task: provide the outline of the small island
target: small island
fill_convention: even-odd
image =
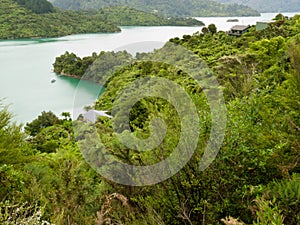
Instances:
[[[239,20],[237,19],[228,19],[227,22],[239,22]]]

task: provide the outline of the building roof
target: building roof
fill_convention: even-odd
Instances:
[[[244,25],[236,25],[232,27],[231,30],[243,31],[249,28],[251,26],[247,25],[248,26]]]
[[[109,117],[107,118],[112,118],[112,116],[111,116],[107,114],[106,115],[107,111],[106,111],[90,110],[89,111],[83,114],[83,118],[88,121],[95,123],[96,122],[98,117],[100,116]]]

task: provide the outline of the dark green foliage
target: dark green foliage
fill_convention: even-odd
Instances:
[[[294,74],[293,72],[299,91],[300,89],[300,36],[298,35],[297,35],[289,47],[289,53],[291,62],[294,69]]]
[[[54,72],[56,73],[73,76],[78,76],[79,78],[84,74],[88,67],[88,66],[92,64],[96,58],[97,57],[86,57],[82,59],[78,57],[73,53],[66,52],[65,54],[60,56],[61,57],[56,57],[55,63],[53,64],[54,68]]]
[[[208,29],[210,33],[214,34],[217,33],[217,29],[215,25],[216,24],[210,24],[209,26],[208,24]]]
[[[273,19],[277,21],[284,20],[285,20],[285,16],[284,18],[283,14],[279,13],[280,14],[277,14],[275,18]]]
[[[103,19],[101,15],[98,15],[81,12],[76,12],[72,11],[52,13],[40,14],[36,14],[29,10],[10,0],[2,0],[0,3],[0,39],[30,38],[45,37],[54,37],[67,35],[71,34],[82,33],[116,32],[120,31],[120,28]]]
[[[29,133],[31,136],[35,136],[36,135],[44,128],[52,126],[60,122],[57,116],[53,113],[51,111],[47,112],[43,111],[38,117],[38,118],[29,123],[27,123],[25,127],[25,131]]]
[[[203,27],[201,31],[203,34],[208,34],[209,32],[208,28],[207,27]]]
[[[35,13],[41,14],[46,13],[50,13],[55,11],[55,10],[52,4],[46,0],[14,0],[12,1],[16,2],[21,5],[28,9],[29,9]]]
[[[251,16],[259,15],[258,12],[248,7],[235,4],[231,5],[220,4],[215,1],[201,0],[202,1],[192,0],[183,1],[175,0],[164,0],[166,1],[154,0],[149,1],[147,0],[128,0],[130,1],[117,0],[113,1],[97,0],[90,1],[86,0],[52,0],[53,4],[58,7],[65,9],[90,9],[101,8],[107,6],[125,6],[149,12],[153,12],[163,16],[172,17],[183,17],[190,16],[194,17],[207,16]]]
[[[98,56],[97,53],[93,53],[92,56],[84,57],[82,59],[73,53],[66,52],[66,53],[58,57],[57,56],[53,65],[54,69],[54,72],[60,74],[73,77],[87,79],[99,83],[105,84],[104,77],[115,72],[118,68],[118,66],[122,65],[128,61],[130,61],[132,58],[131,54],[127,53],[126,51],[120,52],[114,53],[116,52],[107,52],[101,51]],[[86,75],[83,77],[81,76]]]

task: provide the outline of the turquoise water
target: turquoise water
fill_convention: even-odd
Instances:
[[[52,72],[52,65],[56,57],[62,54],[66,51],[73,52],[80,56],[85,56],[90,55],[94,52],[118,50],[126,49],[132,53],[152,50],[160,47],[170,38],[176,36],[181,36],[184,34],[191,34],[201,29],[196,27],[123,27],[121,33],[105,34],[95,34],[73,35],[59,38],[39,39],[6,40],[0,41],[0,63],[1,67],[0,80],[0,99],[5,98],[4,102],[10,105],[10,110],[15,116],[14,121],[25,123],[31,121],[35,118],[43,111],[52,111],[58,115],[65,111],[73,112],[73,102],[76,93],[80,93],[80,99],[82,102],[82,108],[86,105],[93,103],[103,88],[101,86],[87,81],[80,82],[80,90],[77,90],[79,80],[71,78],[63,77],[59,76]],[[51,83],[52,78],[55,78],[57,82]]]

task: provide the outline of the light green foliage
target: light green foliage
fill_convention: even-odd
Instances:
[[[51,221],[51,224],[93,224],[97,218],[97,212],[102,205],[98,202],[106,192],[110,190],[100,179],[98,175],[90,168],[86,164],[72,138],[72,133],[71,122],[67,118],[57,121],[57,117],[50,113],[44,112],[40,117],[34,120],[39,122],[31,139],[25,141],[24,136],[16,125],[10,121],[11,114],[3,107],[0,112],[0,119],[2,126],[0,130],[1,134],[0,139],[0,182],[1,186],[0,193],[0,204],[1,208],[0,217],[0,224],[50,224],[45,221]],[[55,144],[55,151],[51,150],[49,143]],[[40,153],[38,150],[42,151],[47,153]]]
[[[12,114],[8,111],[8,107],[3,105],[2,104],[1,99],[0,101],[0,165],[8,163],[13,164],[24,161],[25,159],[21,156],[26,153],[26,149],[23,142],[24,134],[21,133],[21,126],[16,124],[12,122]]]
[[[122,60],[114,64],[112,58],[119,60],[116,53],[101,53],[99,59],[86,71],[90,80],[96,80],[107,72],[112,76],[105,85],[106,89],[104,93],[95,104],[96,108],[110,110],[116,97],[124,87],[138,78],[149,77],[164,77],[181,85],[194,101],[199,111],[201,130],[197,150],[190,162],[177,174],[166,181],[151,187],[129,188],[111,183],[114,191],[127,197],[131,202],[132,209],[135,213],[135,221],[145,220],[150,223],[150,218],[140,217],[144,211],[157,213],[160,219],[167,224],[181,224],[185,222],[192,224],[202,224],[220,224],[222,219],[231,216],[249,224],[254,223],[297,224],[298,214],[293,215],[289,212],[298,210],[293,202],[297,202],[298,189],[289,180],[290,174],[299,172],[299,114],[298,57],[298,43],[297,34],[299,17],[288,20],[270,27],[263,31],[256,32],[255,29],[239,38],[229,36],[223,32],[215,32],[212,25],[204,34],[184,35],[182,39],[174,38],[169,41],[184,46],[205,60],[217,77],[224,91],[227,109],[227,128],[222,148],[214,162],[203,172],[198,171],[198,164],[210,131],[210,111],[201,88],[181,70],[163,63],[153,62],[160,59],[159,50],[152,54],[137,54],[137,60],[129,64],[123,64],[123,69],[117,66],[133,58],[129,55],[119,53]],[[102,141],[112,154],[124,162],[136,165],[146,165],[155,163],[168,156],[177,143],[180,130],[180,120],[175,110],[165,100],[154,98],[145,98],[134,105],[129,116],[130,129],[138,138],[146,138],[150,135],[149,122],[152,118],[158,116],[164,119],[168,129],[163,143],[151,152],[137,152],[124,147],[113,134],[112,121],[102,117],[96,125]],[[281,189],[286,192],[272,191],[274,179],[282,180]],[[258,199],[257,204],[256,217],[251,211],[254,199]],[[115,216],[129,224],[127,213]],[[176,55],[170,53],[167,57],[169,61],[176,60]],[[117,70],[102,70],[106,65]],[[193,66],[191,61],[182,61],[188,66]],[[99,163],[103,160],[102,156],[96,156]]]
[[[275,199],[272,201],[268,201],[258,198],[260,199],[256,199],[256,203],[258,207],[258,211],[256,212],[257,216],[257,220],[252,224],[255,225],[270,225],[268,224],[277,225],[283,225],[284,218],[283,217],[280,213],[282,212],[279,210],[277,205],[274,205]]]
[[[299,173],[294,173],[290,178],[285,180],[275,181],[269,184],[266,189],[266,197],[270,202],[271,198],[273,203],[277,205],[276,207],[279,212],[284,216],[284,220],[285,224],[297,224],[300,219],[300,178]]]
[[[63,224],[68,223],[90,224],[93,222],[96,212],[100,206],[97,201],[103,193],[101,190],[102,185],[96,173],[88,167],[83,160],[75,145],[70,144],[66,142],[63,147],[60,147],[57,153],[48,156],[44,155],[45,159],[41,162],[37,161],[27,164],[25,169],[31,178],[27,183],[31,188],[31,191],[24,192],[23,198],[27,201],[38,201],[43,205],[45,205],[45,210],[44,217],[56,224]],[[83,213],[76,213],[79,211]]]
[[[299,120],[299,99],[298,90],[289,61],[287,43],[289,38],[278,36],[266,38],[263,32],[257,33],[263,35],[250,34],[241,38],[230,37],[220,31],[214,35],[197,33],[192,36],[185,35],[182,40],[174,37],[171,41],[185,46],[196,53],[212,66],[212,70],[217,74],[226,91],[228,122],[226,136],[222,148],[213,164],[206,170],[200,173],[197,169],[197,163],[202,150],[206,132],[199,143],[197,154],[177,175],[154,187],[144,188],[143,193],[137,195],[128,190],[123,192],[126,196],[130,195],[138,206],[148,208],[153,207],[167,224],[180,224],[184,221],[191,221],[197,224],[201,217],[204,224],[216,224],[220,219],[230,215],[251,224],[255,220],[249,208],[256,196],[268,190],[257,189],[254,187],[266,185],[275,178],[280,179],[287,177],[289,173],[299,170],[299,135],[297,136]],[[148,74],[161,74],[171,80],[173,71],[162,65],[146,62],[135,64],[120,71],[111,79],[104,94],[98,101],[96,107],[109,109],[114,98],[122,87],[136,78]],[[117,144],[112,135],[103,135],[108,148],[114,149],[113,152],[124,161],[139,165],[149,162],[160,156],[139,154],[130,151]],[[153,101],[146,100],[141,102],[133,108],[131,120],[136,135],[139,128],[147,134],[147,119],[157,109],[152,106]],[[269,210],[264,221],[268,219],[275,212],[277,223],[289,223],[288,214],[281,209],[279,205],[270,206],[268,202],[261,204],[262,212]],[[110,123],[99,123],[100,132],[111,132]],[[281,26],[283,33],[292,29],[295,19]],[[205,107],[201,110],[205,122],[209,121]],[[156,103],[159,109],[166,110],[166,114],[173,115],[170,110]],[[178,81],[184,80],[183,74],[177,73]],[[202,104],[199,91],[194,94]],[[209,123],[205,127],[209,131]],[[173,119],[172,125],[178,120]],[[167,147],[174,147],[168,143]],[[291,224],[295,224],[295,217]],[[168,152],[168,148],[163,148]]]

